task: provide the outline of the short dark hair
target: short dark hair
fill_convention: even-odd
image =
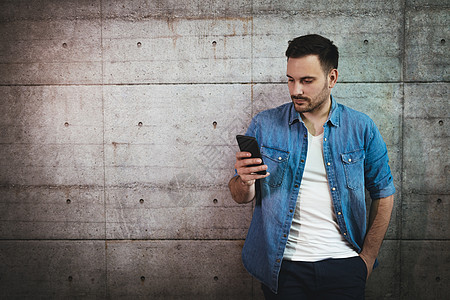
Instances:
[[[334,45],[332,41],[324,37],[317,34],[310,34],[308,35],[301,36],[289,41],[289,45],[286,54],[287,58],[300,58],[309,55],[318,55],[322,68],[327,74],[331,69],[337,69],[339,56],[338,48]]]

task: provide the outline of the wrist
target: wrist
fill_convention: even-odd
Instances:
[[[254,181],[255,180],[245,181],[240,177],[242,176],[238,176],[238,179],[237,179],[240,183],[242,186],[246,186],[247,187],[253,185]]]
[[[376,255],[375,257],[372,255],[371,255],[363,252],[362,251],[359,255],[365,262],[368,266],[373,266],[374,263],[376,259]]]

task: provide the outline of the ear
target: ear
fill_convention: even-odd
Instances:
[[[333,88],[337,81],[338,77],[338,71],[337,69],[333,69],[329,72],[328,77],[328,82],[329,88]]]

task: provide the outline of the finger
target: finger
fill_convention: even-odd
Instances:
[[[237,160],[236,165],[238,167],[246,167],[256,165],[260,165],[262,164],[262,160],[259,158],[249,158],[247,159]]]
[[[236,168],[238,174],[241,175],[248,175],[256,173],[262,171],[267,170],[267,165],[260,165],[256,166],[241,166]]]
[[[244,159],[249,158],[251,157],[251,153],[249,152],[237,152],[236,154],[236,158],[239,159]]]
[[[255,174],[244,175],[240,175],[241,179],[245,182],[254,181],[256,180],[265,178],[269,176],[271,174],[267,172],[265,175]]]
[[[263,175],[259,174],[255,174],[252,176],[255,176],[255,179],[262,179],[267,177],[271,174],[267,172],[265,172],[267,173]]]
[[[235,169],[250,167],[254,166],[258,166],[262,164],[262,160],[259,158],[255,158],[253,159],[250,158],[246,159],[242,159],[240,160],[238,159],[235,164]]]

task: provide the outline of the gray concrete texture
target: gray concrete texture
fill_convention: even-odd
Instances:
[[[367,299],[443,299],[450,293],[449,168],[449,82],[450,6],[448,1],[434,0],[326,1],[191,0],[183,1],[54,0],[48,1],[0,0],[0,299],[66,299],[261,299],[259,283],[248,275],[241,265],[240,252],[252,214],[252,205],[235,205],[227,189],[227,182],[234,171],[235,135],[244,133],[253,115],[262,110],[290,101],[285,81],[285,51],[288,40],[302,34],[320,33],[334,40],[341,52],[339,83],[332,94],[341,102],[370,115],[378,126],[387,144],[397,191],[394,213],[380,256],[380,266],[368,281]]]

